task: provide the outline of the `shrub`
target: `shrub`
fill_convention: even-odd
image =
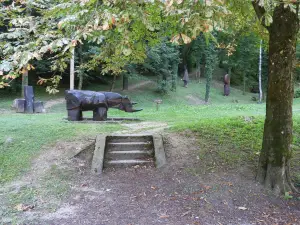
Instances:
[[[300,98],[300,89],[296,89],[298,90],[295,90],[294,94],[294,98]]]

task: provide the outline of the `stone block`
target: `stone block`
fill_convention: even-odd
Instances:
[[[16,111],[18,113],[24,113],[25,111],[25,99],[15,99],[12,106]]]
[[[35,101],[34,104],[34,112],[37,113],[44,113],[45,111],[44,105],[42,101]]]

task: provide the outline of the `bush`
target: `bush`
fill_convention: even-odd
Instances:
[[[294,98],[300,98],[300,89],[296,89],[298,90],[295,90],[294,94]]]

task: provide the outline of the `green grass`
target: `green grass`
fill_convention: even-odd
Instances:
[[[110,124],[101,125],[97,124],[83,124],[69,123],[64,121],[65,114],[59,113],[29,115],[12,113],[12,114],[4,113],[6,114],[0,114],[0,122],[1,126],[0,135],[0,183],[10,181],[27,170],[30,166],[31,160],[39,154],[43,147],[58,140],[72,140],[78,137],[93,135],[97,133],[112,132],[120,129],[120,125]]]
[[[187,96],[192,96],[199,99],[203,99],[205,94],[205,83],[191,82],[188,88],[183,88],[180,80],[177,91],[162,95],[155,91],[155,85],[147,85],[132,91],[119,92],[127,95],[134,101],[138,102],[137,108],[145,108],[140,112],[131,114],[112,109],[108,111],[109,116],[135,117],[149,121],[167,122],[173,131],[190,130],[198,134],[201,139],[208,142],[207,150],[210,144],[220,147],[224,146],[225,151],[220,151],[219,157],[232,164],[248,157],[254,159],[261,147],[263,125],[265,110],[265,104],[258,104],[250,99],[254,94],[248,93],[242,96],[242,91],[232,88],[230,97],[222,96],[223,85],[215,82],[211,90],[211,96],[209,104],[194,105],[188,102]],[[59,140],[71,140],[83,136],[95,135],[97,133],[110,132],[122,129],[120,125],[104,124],[91,124],[69,123],[63,120],[66,116],[65,104],[58,104],[49,109],[49,113],[29,115],[12,113],[9,109],[12,101],[16,96],[2,95],[0,99],[0,122],[1,126],[0,135],[0,183],[8,182],[27,171],[33,158],[37,156],[46,146]],[[300,99],[296,99],[294,103],[295,145],[300,145],[300,117],[296,115],[300,113]],[[63,97],[63,89],[58,95],[50,96],[37,87],[36,98],[44,101]],[[98,85],[92,85],[91,90],[108,90],[108,86]],[[162,99],[163,103],[159,107],[157,112],[154,99]],[[91,112],[86,112],[84,116],[91,117]],[[120,79],[115,86],[120,87]],[[227,151],[229,147],[235,151]]]

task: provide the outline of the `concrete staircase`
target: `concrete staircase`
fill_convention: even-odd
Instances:
[[[146,165],[147,166],[154,166],[154,151],[153,136],[142,135],[138,136],[139,135],[130,136],[107,136],[106,141],[104,155],[104,162],[103,164],[104,168],[115,167],[113,168],[120,167],[130,167],[138,165],[142,166]]]

